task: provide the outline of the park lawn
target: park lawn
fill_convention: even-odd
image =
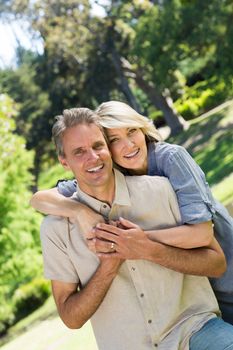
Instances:
[[[233,180],[232,176],[233,172],[233,99],[232,101],[228,101],[222,109],[214,110],[191,121],[189,129],[184,131],[175,137],[171,137],[165,141],[172,143],[176,143],[185,147],[204,171],[208,182],[213,191],[215,197],[226,205],[233,202]]]
[[[45,303],[44,305],[10,329],[7,339],[9,341],[0,347],[1,350],[80,350],[98,350],[93,333],[90,322],[87,322],[80,330],[71,330],[66,327],[58,316],[57,314],[55,305],[52,296]]]

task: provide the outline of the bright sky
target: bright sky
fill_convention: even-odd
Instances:
[[[26,33],[26,29],[25,24],[21,23],[11,23],[11,25],[0,22],[0,67],[3,68],[7,66],[15,66],[15,50],[17,46],[17,40],[24,48],[36,50],[41,53],[43,50],[41,43],[38,41],[32,43],[29,39],[28,35]]]
[[[0,22],[0,68],[4,68],[8,66],[15,66],[15,50],[17,46],[17,40],[24,48],[35,50],[41,53],[43,52],[42,44],[38,41],[32,43],[26,33],[27,31],[24,23],[20,22],[22,23],[17,22],[10,25],[5,24],[2,22]],[[98,0],[98,4],[94,3],[94,0],[93,1],[93,12],[95,15],[104,16],[104,12],[103,8],[99,5],[108,3],[108,0]]]

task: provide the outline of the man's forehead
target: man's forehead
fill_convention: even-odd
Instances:
[[[97,125],[93,124],[80,124],[68,129],[67,129],[63,136],[63,140],[67,143],[74,145],[77,147],[85,147],[85,145],[89,144],[93,144],[97,142],[101,142],[106,143],[105,137],[104,137],[103,133]]]

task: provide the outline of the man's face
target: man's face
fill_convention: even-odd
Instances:
[[[99,187],[103,189],[108,186],[113,176],[112,169],[112,159],[103,135],[99,128],[94,124],[80,124],[65,130],[63,137],[63,144],[65,157],[59,157],[61,164],[67,169],[72,171],[79,184],[80,189],[90,195],[95,195],[96,191]]]

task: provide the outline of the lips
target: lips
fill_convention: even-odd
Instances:
[[[103,169],[104,165],[105,164],[101,164],[101,165],[87,169],[87,172],[90,173],[96,173]]]
[[[129,153],[128,154],[123,157],[129,159],[130,159],[134,157],[138,154],[140,149],[139,148],[133,152]]]

